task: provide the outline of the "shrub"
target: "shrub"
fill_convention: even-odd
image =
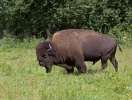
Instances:
[[[131,18],[132,12],[132,2],[131,0],[127,0],[123,1],[123,0],[118,1],[110,0],[100,0],[102,1],[94,0],[68,0],[64,1],[52,0],[46,1],[48,0],[31,0],[27,1],[23,0],[17,0],[11,1],[7,0],[3,0],[1,1],[0,2],[0,19],[0,36],[1,38],[4,34],[4,30],[8,33],[6,34],[11,34],[18,37],[17,38],[25,39],[23,38],[27,37],[31,37],[34,36],[38,38],[41,37],[47,38],[52,36],[52,35],[55,31],[64,29],[73,28],[80,28],[89,29],[101,32],[105,34],[111,33],[112,34],[116,36],[114,37],[120,38],[125,35],[129,37],[129,31],[131,31],[131,27],[132,17]],[[128,25],[128,28],[124,29],[124,25]],[[115,30],[120,32],[113,33]]]

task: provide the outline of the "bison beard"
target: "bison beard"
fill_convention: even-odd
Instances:
[[[119,46],[120,51],[122,51],[116,39],[113,38],[107,35],[95,32],[90,30],[78,29],[67,29],[69,30],[64,30],[56,32],[52,37],[53,38],[49,41],[39,43],[36,48],[36,55],[40,65],[45,67],[47,73],[51,71],[53,63],[55,65],[56,65],[60,66],[66,69],[66,70],[69,74],[72,73],[73,73],[74,69],[75,66],[80,73],[85,73],[87,72],[87,68],[84,62],[85,61],[92,61],[94,65],[97,61],[101,60],[101,69],[98,71],[103,71],[101,70],[107,67],[107,60],[109,59],[113,65],[115,69],[116,73],[118,70],[118,63],[115,57],[116,51],[117,46]]]

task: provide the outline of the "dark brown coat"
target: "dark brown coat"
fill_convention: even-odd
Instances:
[[[67,29],[69,30],[64,30],[56,32],[52,37],[51,41],[39,43],[36,49],[37,58],[40,64],[41,65],[46,67],[46,71],[49,72],[51,71],[51,67],[53,64],[58,65],[62,67],[66,68],[66,69],[68,73],[72,73],[74,70],[74,66],[76,66],[79,72],[84,73],[86,72],[86,68],[87,69],[85,64],[84,61],[91,61],[94,63],[101,59],[102,66],[100,70],[104,69],[107,65],[107,60],[109,59],[112,63],[115,68],[116,71],[118,71],[118,62],[117,62],[115,57],[116,49],[118,44],[117,40],[107,35],[95,32],[90,30],[80,29]],[[42,55],[45,55],[45,57],[42,57]],[[121,50],[120,46],[119,49]]]

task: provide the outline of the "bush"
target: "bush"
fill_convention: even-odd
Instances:
[[[46,38],[51,37],[54,32],[59,30],[71,28],[78,28],[89,29],[101,32],[105,34],[112,34],[119,39],[121,35],[124,36],[124,34],[129,37],[129,31],[131,31],[131,27],[132,17],[131,18],[132,12],[132,1],[130,0],[122,0],[118,1],[110,0],[100,0],[102,1],[94,0],[68,0],[64,1],[52,0],[46,1],[48,0],[31,0],[27,1],[23,0],[17,0],[11,1],[7,0],[4,0],[0,1],[0,37],[4,36],[4,30],[9,34],[11,34],[18,37],[22,39],[26,37],[30,37],[34,36],[38,38],[42,37]],[[124,30],[124,25],[126,25],[129,27]],[[115,29],[120,32],[113,33]]]
[[[119,42],[123,44],[127,44],[128,45],[132,40],[132,33],[131,35],[132,29],[132,25],[129,25],[125,23],[124,23],[120,25],[117,25],[111,29],[109,29],[111,30],[107,33],[113,37],[116,37],[114,38],[118,39]]]

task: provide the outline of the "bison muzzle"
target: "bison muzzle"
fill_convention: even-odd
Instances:
[[[74,69],[75,66],[80,73],[85,73],[87,72],[87,68],[84,62],[85,61],[92,61],[94,65],[97,61],[101,60],[101,68],[99,71],[107,67],[107,60],[109,59],[111,63],[112,63],[114,67],[116,72],[118,71],[118,63],[115,57],[116,51],[117,46],[118,46],[120,51],[122,51],[122,50],[118,43],[116,39],[107,35],[96,32],[91,30],[79,29],[66,29],[68,30],[64,30],[56,32],[52,37],[50,41],[42,42],[37,45],[36,50],[36,54],[39,65],[45,67],[47,73],[51,71],[53,63],[55,65],[56,65],[60,66],[66,69],[69,74],[72,73],[73,73]]]

